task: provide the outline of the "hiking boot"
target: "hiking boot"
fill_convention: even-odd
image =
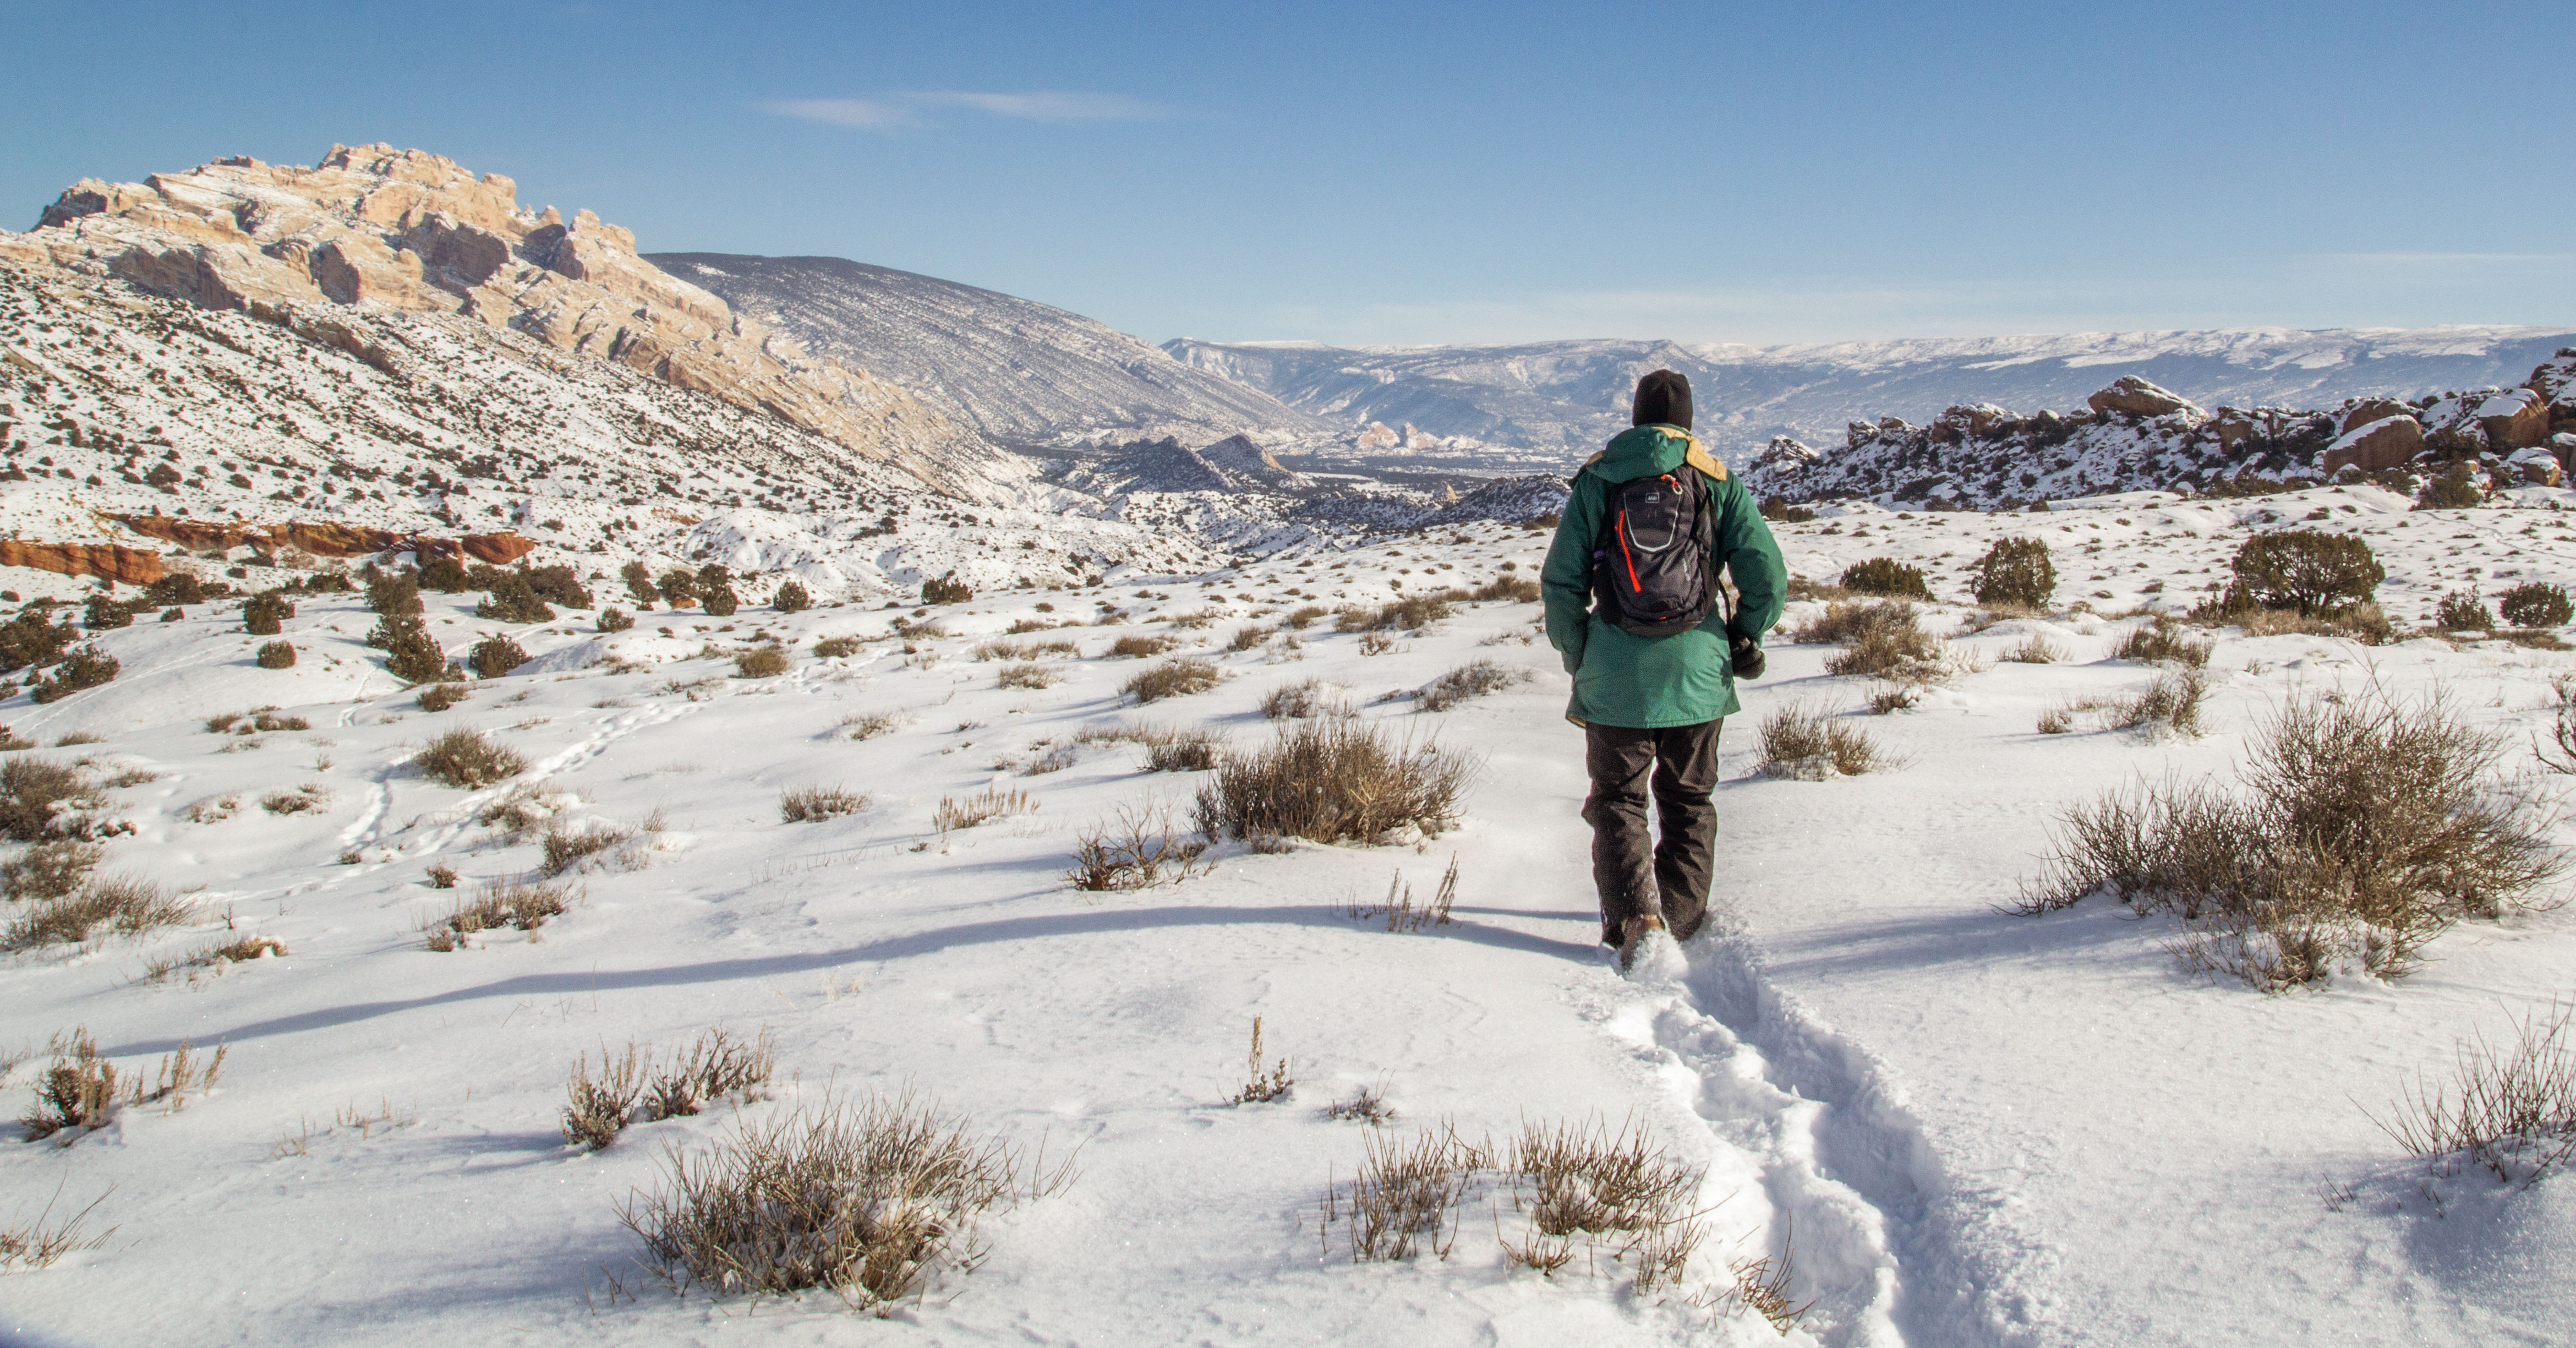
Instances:
[[[1644,915],[1629,918],[1624,921],[1618,956],[1618,966],[1623,973],[1631,969],[1638,952],[1652,936],[1665,931],[1665,924],[1659,916]]]

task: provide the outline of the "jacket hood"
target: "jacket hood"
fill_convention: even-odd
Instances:
[[[1601,454],[1587,465],[1588,470],[1613,483],[1672,471],[1682,465],[1693,438],[1688,431],[1671,425],[1641,425],[1621,433],[1610,441]]]

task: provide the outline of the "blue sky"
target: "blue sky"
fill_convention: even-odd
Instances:
[[[1760,343],[2129,328],[2576,322],[2576,203],[2550,64],[2572,16],[2550,5],[1621,5],[734,5],[495,4],[30,5],[0,5],[0,224],[25,228],[60,188],[83,176],[135,179],[231,153],[310,164],[334,141],[415,145],[518,180],[523,202],[595,209],[654,249],[838,255],[979,284],[1073,308],[1143,336],[1415,343],[1615,336]]]

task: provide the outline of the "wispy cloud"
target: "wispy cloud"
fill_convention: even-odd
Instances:
[[[1134,121],[1158,119],[1165,111],[1157,105],[1128,95],[1051,91],[1010,93],[965,91],[906,91],[861,98],[778,100],[762,105],[771,114],[838,126],[881,131],[931,124],[935,110],[953,109],[1015,119],[1054,123]]]

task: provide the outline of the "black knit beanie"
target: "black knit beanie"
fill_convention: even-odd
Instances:
[[[1685,376],[1669,369],[1660,369],[1642,377],[1637,385],[1632,406],[1632,425],[1669,424],[1687,429],[1692,426],[1693,412],[1690,386]]]

